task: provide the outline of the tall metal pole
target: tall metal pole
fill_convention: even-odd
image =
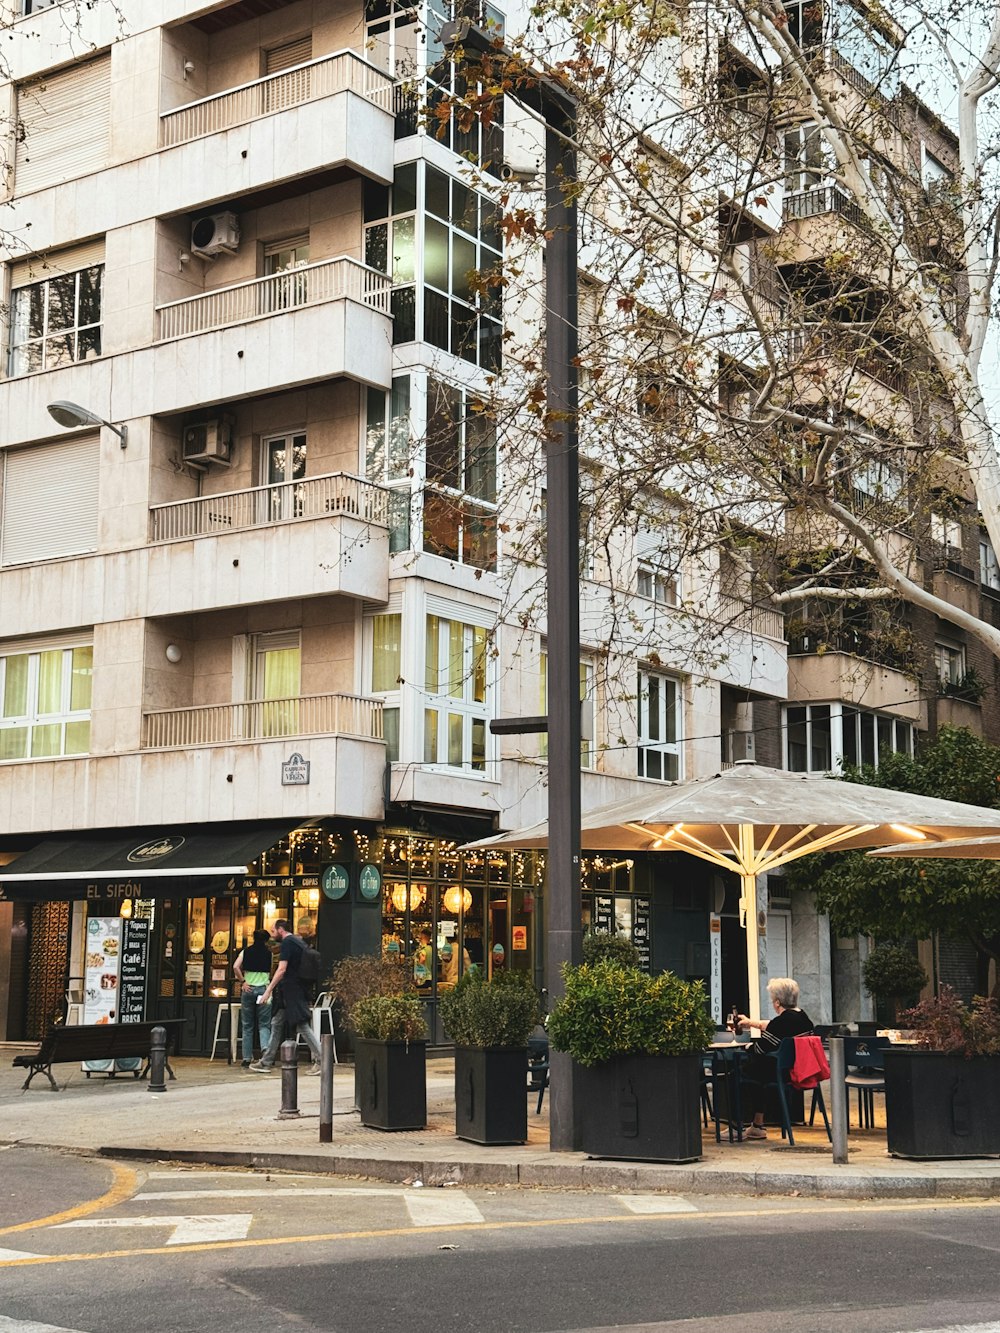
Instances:
[[[580,832],[580,756],[581,746],[579,598],[580,558],[578,433],[577,428],[577,224],[575,195],[567,187],[576,183],[576,155],[571,142],[573,125],[557,106],[544,102],[546,121],[546,333],[548,425],[546,442],[548,726],[547,986],[551,1003],[563,992],[562,966],[581,960]],[[570,1152],[580,1147],[572,1062],[567,1054],[552,1053],[550,1088],[550,1149]]]

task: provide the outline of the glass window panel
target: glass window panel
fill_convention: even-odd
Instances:
[[[859,716],[857,711],[845,708],[843,712],[843,719],[842,723],[843,735],[844,760],[846,764],[859,765]]]
[[[79,309],[77,323],[81,326],[99,323],[101,319],[101,292],[103,273],[103,266],[96,266],[79,271]]]
[[[65,728],[65,744],[64,753],[68,755],[89,753],[90,719],[67,722]]]
[[[432,709],[425,709],[424,716],[424,762],[433,764],[438,762],[438,713]]]
[[[384,480],[386,467],[385,428],[385,411],[386,397],[383,391],[369,388],[367,392],[366,421],[366,474],[370,480],[379,481]]]
[[[482,196],[480,200],[480,237],[484,245],[497,252],[501,250],[500,215],[499,211],[495,203]],[[489,257],[494,263],[499,255]]]
[[[893,722],[891,718],[879,717],[877,723],[878,751],[879,755],[892,752],[894,748],[893,741]]]
[[[398,762],[400,757],[399,742],[399,724],[400,710],[396,708],[384,708],[383,713],[383,734],[386,751],[386,758],[388,762]]]
[[[448,639],[448,694],[454,698],[464,697],[465,671],[465,626],[459,621],[448,621],[447,625]]]
[[[413,282],[415,275],[415,221],[413,217],[399,219],[395,219],[392,226],[392,263],[391,274],[393,283],[402,283]]]
[[[365,263],[383,273],[388,272],[388,225],[383,223],[368,227],[365,232]]]
[[[416,178],[417,164],[413,162],[397,168],[394,176],[392,206],[396,215],[416,210]]]
[[[92,698],[93,652],[92,646],[77,647],[72,651],[70,711],[90,710]]]
[[[496,568],[496,516],[492,514],[484,514],[478,511],[466,510],[464,521],[462,555],[463,562],[476,568],[492,570]]]
[[[479,363],[482,368],[492,372],[499,371],[502,360],[502,349],[503,345],[501,324],[484,316],[479,320]]]
[[[459,235],[452,236],[451,291],[458,298],[471,304],[473,297],[473,283],[476,277],[477,263],[475,243]]]
[[[435,615],[427,615],[426,620],[425,670],[425,687],[428,693],[435,694],[439,693],[439,653],[440,619]]]
[[[428,490],[424,497],[424,520],[423,549],[428,553],[438,555],[458,562],[460,553],[459,532],[461,509],[458,503],[448,497]]]
[[[364,221],[369,222],[388,217],[389,213],[389,188],[369,179],[365,178],[363,184],[363,197]]]
[[[662,684],[664,699],[665,716],[664,721],[664,741],[670,744],[676,743],[677,737],[677,687],[675,682],[671,680],[664,680]]]
[[[475,312],[463,303],[453,300],[450,304],[450,320],[451,350],[453,354],[474,363],[477,359],[478,341],[478,318]]]
[[[0,760],[22,759],[27,757],[28,730],[26,726],[0,728]]]
[[[860,717],[861,729],[861,764],[874,765],[877,758],[875,742],[875,719],[871,714],[862,713]]]
[[[805,708],[798,707],[786,709],[788,761],[788,769],[793,772],[808,772],[808,759],[806,713]]]
[[[459,767],[463,764],[464,718],[462,714],[448,713],[448,765],[455,767]]]
[[[663,780],[670,781],[676,781],[679,777],[680,770],[679,763],[679,756],[672,754],[664,753],[663,758]]]
[[[45,284],[41,283],[25,288],[18,289],[15,295],[14,318],[14,341],[21,342],[40,337],[44,334]]]
[[[449,259],[448,252],[449,232],[446,225],[431,218],[427,218],[425,226],[424,272],[426,281],[444,292],[448,292],[449,268]]]
[[[402,479],[408,477],[410,462],[410,376],[400,376],[393,379],[390,399],[391,408],[388,456],[388,479]]]
[[[24,717],[27,713],[27,697],[29,666],[29,657],[26,653],[6,657],[5,662],[3,707],[3,718]]]
[[[485,702],[486,690],[487,635],[485,629],[473,627],[473,698],[475,702]]]
[[[70,274],[48,280],[46,284],[47,290],[47,333],[74,328],[78,322],[76,316],[77,274]],[[87,319],[88,324],[94,321]]]
[[[486,724],[484,719],[472,719],[472,767],[480,771],[485,770],[486,750]]]
[[[412,341],[416,336],[416,292],[412,286],[393,290],[391,297],[391,311],[393,318],[393,341],[396,345]]]
[[[423,336],[426,341],[444,351],[449,350],[449,303],[447,297],[428,288],[424,288],[424,325]]]
[[[478,195],[462,183],[452,180],[452,208],[450,219],[453,224],[472,236],[476,236],[478,231]]]
[[[45,757],[57,755],[62,752],[62,723],[51,723],[42,725],[36,725],[32,728],[31,737],[31,757]]]
[[[646,680],[647,702],[647,735],[648,739],[655,742],[661,739],[660,723],[661,719],[660,698],[660,679],[654,676],[648,676]]]
[[[81,330],[77,336],[77,360],[83,360],[91,359],[100,355],[102,350],[102,330],[100,326],[94,326],[90,328]]]
[[[62,649],[39,653],[38,660],[37,712],[39,715],[63,712],[62,687],[64,654]]]
[[[401,666],[401,614],[396,614],[376,615],[372,620],[373,632],[372,692],[377,693],[398,691]]]
[[[43,362],[45,369],[52,369],[72,364],[75,359],[75,338],[73,334],[66,334],[46,339],[43,348]]]
[[[831,734],[830,709],[828,705],[816,705],[811,708],[811,746],[810,769],[814,772],[825,772],[831,768]]]
[[[460,426],[461,412],[461,393],[453,386],[431,379],[428,383],[428,419],[426,449],[428,480],[457,489],[461,486],[460,456],[461,452]]]
[[[450,217],[449,194],[449,178],[434,168],[428,165],[425,170],[425,189],[426,209],[441,219],[447,221]]]

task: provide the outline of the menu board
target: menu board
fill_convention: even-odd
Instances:
[[[119,975],[122,929],[122,919],[116,916],[111,918],[97,917],[88,919],[84,965],[84,1003],[83,1024],[107,1024],[117,1021],[119,1003]]]
[[[597,895],[595,899],[595,906],[593,927],[596,932],[614,933],[615,923],[612,896]]]
[[[133,919],[124,921],[119,984],[120,997],[119,1012],[119,1022],[124,1023],[142,1022],[145,1014],[145,999],[148,964],[149,936],[149,921]]]
[[[650,933],[651,903],[649,898],[636,897],[633,902],[632,941],[640,954],[640,964],[645,971],[649,972],[651,968],[651,948]]]

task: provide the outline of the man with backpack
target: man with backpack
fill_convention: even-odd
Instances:
[[[311,1024],[311,1015],[301,976],[301,969],[306,953],[306,947],[302,940],[291,933],[287,919],[277,919],[273,926],[272,935],[280,944],[278,967],[258,1003],[265,1003],[273,998],[270,1042],[258,1061],[248,1066],[252,1072],[271,1072],[283,1040],[292,1038],[301,1035],[312,1053],[313,1061],[309,1073],[319,1075],[321,1050]]]

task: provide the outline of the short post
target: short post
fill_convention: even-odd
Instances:
[[[319,1132],[319,1142],[324,1143],[332,1143],[333,1139],[334,1062],[334,1035],[327,1033],[320,1038],[321,1050]]]
[[[296,1041],[292,1039],[282,1043],[280,1048],[281,1064],[281,1106],[278,1118],[298,1118],[300,1114],[297,1103],[297,1086],[298,1074]]]
[[[830,1037],[829,1042],[830,1086],[830,1110],[833,1163],[845,1165],[848,1161],[847,1105],[846,1070],[843,1038]]]
[[[152,1029],[149,1062],[149,1080],[148,1091],[152,1093],[163,1093],[167,1090],[165,1080],[167,1034],[165,1027],[157,1026]]]

